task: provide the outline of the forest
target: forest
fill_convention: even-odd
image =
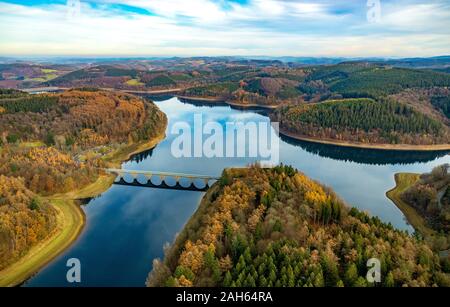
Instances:
[[[439,95],[441,96],[436,96],[432,97],[431,103],[438,109],[442,111],[449,120],[450,118],[450,96],[448,95]]]
[[[208,74],[202,74],[198,80],[201,84],[197,86],[187,83],[188,87],[181,93],[182,96],[211,97],[230,101],[241,104],[274,105],[282,105],[315,103],[330,100],[353,98],[369,98],[379,101],[389,98],[394,100],[405,91],[418,92],[428,90],[443,94],[431,95],[424,100],[418,101],[415,105],[404,99],[404,103],[414,107],[417,112],[434,113],[438,119],[441,115],[448,118],[448,93],[444,94],[450,85],[450,78],[448,74],[432,71],[391,67],[387,65],[361,62],[349,62],[335,65],[296,67],[271,66],[262,68],[248,67],[234,67],[222,68],[212,67],[213,71]]]
[[[41,199],[38,195],[27,189],[22,178],[7,177],[0,174],[0,271],[21,256],[31,247],[46,237],[54,228],[56,224],[56,218],[54,209],[49,205],[48,201]]]
[[[436,231],[448,236],[450,232],[450,165],[446,164],[434,168],[431,173],[422,174],[417,182],[406,190],[401,196],[403,200],[414,208],[425,218],[429,226]]]
[[[355,63],[342,63],[337,65],[312,67],[305,81],[305,85],[310,84],[314,84],[313,81],[320,81],[332,92],[340,94],[345,98],[352,97],[364,97],[377,98],[400,92],[405,89],[412,88],[446,87],[450,86],[450,75],[442,73],[425,70],[398,68],[382,65],[377,65],[366,63]]]
[[[167,120],[166,116],[150,101],[131,95],[83,88],[56,94],[29,95],[19,91],[5,90],[0,91],[0,270],[21,256],[32,246],[49,235],[55,226],[56,212],[49,203],[48,198],[57,193],[64,193],[76,190],[95,182],[101,172],[99,168],[107,166],[109,155],[138,142],[147,142],[165,132]]]
[[[220,99],[243,105],[281,106],[314,103],[330,100],[353,98],[369,98],[379,101],[390,98],[398,102],[399,96],[403,103],[412,107],[419,113],[425,113],[449,126],[449,100],[448,89],[450,85],[450,77],[448,73],[427,69],[417,69],[408,64],[406,68],[394,61],[381,62],[361,61],[345,62],[329,65],[299,65],[277,61],[262,61],[227,59],[201,58],[203,59],[176,59],[151,62],[135,62],[90,66],[63,75],[42,84],[69,87],[94,86],[98,87],[135,90],[170,90],[181,89],[180,96]],[[434,91],[438,94],[416,100],[410,101],[407,96],[419,95],[422,91]],[[402,140],[401,133],[387,134],[382,139],[389,139],[391,144]],[[379,139],[378,134],[369,139]],[[329,132],[319,132],[324,135]]]
[[[147,281],[148,286],[188,287],[193,286],[262,287],[363,287],[380,286],[385,287],[450,286],[450,267],[419,238],[395,229],[392,225],[383,223],[379,218],[370,216],[354,208],[350,208],[330,189],[314,181],[291,167],[282,165],[271,169],[263,168],[256,165],[245,169],[225,169],[221,178],[206,194],[199,208],[172,245],[166,251],[164,260],[155,259]],[[381,283],[375,285],[368,282],[365,277],[367,272],[366,261],[376,257],[381,263]]]
[[[404,144],[424,145],[449,143],[450,137],[448,126],[419,112],[407,105],[388,99],[381,99],[377,101],[367,98],[357,99],[331,100],[315,104],[293,105],[279,108],[272,116],[272,120],[280,122],[280,127],[285,130],[303,136],[369,143]]]
[[[239,84],[232,82],[223,82],[221,83],[217,83],[209,85],[196,87],[188,89],[184,91],[183,95],[198,97],[221,97],[224,99],[230,98],[231,94],[239,88]]]
[[[0,99],[0,104],[5,110],[0,118],[1,141],[3,144],[39,140],[49,145],[53,145],[64,150],[72,150],[78,147],[86,148],[107,144],[111,142],[135,142],[147,139],[160,132],[159,126],[164,123],[164,116],[153,103],[149,103],[138,97],[124,94],[87,89],[70,90],[60,94],[46,95],[29,95],[13,99]]]

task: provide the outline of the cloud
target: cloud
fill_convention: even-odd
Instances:
[[[333,1],[255,0],[241,1],[207,0],[101,0],[88,2],[82,0],[81,15],[74,19],[67,19],[67,7],[59,2],[49,1],[45,4],[33,5],[28,2],[14,3],[0,2],[0,55],[15,55],[168,55],[188,56],[195,55],[248,55],[339,56],[426,56],[450,53],[450,44],[448,37],[450,30],[450,1],[408,1],[382,1],[381,23],[371,24],[366,21],[366,1]]]

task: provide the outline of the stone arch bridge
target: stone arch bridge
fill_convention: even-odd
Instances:
[[[104,170],[108,173],[118,176],[114,183],[115,185],[133,186],[177,190],[198,191],[203,192],[209,189],[212,183],[220,179],[218,177],[203,175],[178,173],[169,172],[147,171],[120,169],[113,169],[109,168]],[[188,179],[190,183],[189,187],[181,184],[181,179]],[[152,177],[159,177],[160,181],[159,185],[152,182]],[[173,178],[175,181],[175,185],[171,185],[167,183],[167,178]],[[201,187],[196,185],[195,181],[202,181],[205,185]],[[145,182],[143,184],[138,178],[139,176],[145,178]],[[125,179],[125,175],[131,177],[132,181],[130,182]]]

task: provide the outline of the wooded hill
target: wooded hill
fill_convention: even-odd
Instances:
[[[44,85],[67,87],[93,86],[97,87],[136,90],[157,90],[182,89],[181,95],[186,96],[227,100],[242,104],[278,105],[283,104],[297,104],[307,102],[318,102],[332,99],[355,98],[371,98],[377,100],[388,96],[399,95],[406,91],[420,91],[426,89],[447,89],[450,85],[450,77],[448,73],[423,69],[400,68],[391,65],[389,61],[384,63],[362,62],[346,62],[333,65],[301,66],[273,61],[241,61],[229,59],[199,59],[193,60],[175,59],[150,63],[144,62],[97,65],[83,68],[42,83]],[[428,96],[418,104],[413,104],[419,112],[423,112],[423,105],[447,118],[450,107],[447,94],[442,95],[436,93]]]
[[[319,111],[325,111],[327,119],[324,125],[310,116],[306,122],[295,122],[294,118],[277,118],[288,125],[283,127],[293,133],[297,133],[310,137],[327,138],[350,142],[421,145],[443,144],[448,143],[448,134],[450,122],[450,74],[424,69],[399,68],[385,63],[357,62],[346,62],[339,64],[301,67],[274,61],[240,61],[229,59],[169,59],[165,61],[100,65],[85,67],[42,84],[66,87],[89,86],[139,90],[147,90],[182,89],[180,96],[221,99],[244,105],[254,105],[289,106],[297,113],[301,110],[309,109],[300,117],[303,119],[314,112],[316,118]],[[304,108],[300,105],[322,102],[331,100],[346,102],[342,107],[330,106]],[[350,106],[344,99],[365,98],[375,100],[377,104],[367,104],[368,99],[356,106]],[[367,117],[347,114],[360,109]],[[404,114],[386,114],[394,110],[406,110]],[[334,120],[342,115],[330,112],[344,112],[339,124]],[[367,118],[372,122],[369,126],[362,122]],[[52,101],[39,104],[43,107]],[[280,110],[279,115],[287,113]],[[356,123],[347,123],[352,119]],[[380,129],[371,129],[375,126]]]
[[[429,227],[437,231],[450,238],[450,174],[449,170],[450,166],[448,164],[435,167],[431,173],[422,174],[419,180],[412,186],[405,191],[401,196],[402,200],[411,206],[425,218]]]
[[[54,228],[56,224],[55,210],[49,205],[47,201],[40,198],[34,193],[27,189],[22,179],[0,175],[0,271],[25,253],[29,248],[45,238]]]
[[[344,63],[339,65],[329,66],[322,66],[311,68],[305,81],[304,89],[308,89],[311,82],[310,92],[313,92],[318,87],[314,86],[314,81],[321,81],[330,92],[340,94],[345,98],[352,97],[370,97],[375,98],[397,93],[409,88],[417,88],[446,87],[450,86],[450,75],[448,74],[425,70],[398,68],[387,66],[364,63]]]
[[[419,112],[412,107],[389,99],[384,98],[377,101],[370,99],[355,99],[331,100],[315,104],[309,104],[293,105],[279,108],[272,116],[272,120],[280,122],[280,127],[285,131],[301,136],[305,136],[320,139],[331,139],[341,141],[349,141],[365,143],[386,144],[406,144],[421,145],[446,144],[450,142],[449,127],[441,122]]]
[[[36,243],[49,235],[55,225],[55,212],[43,197],[75,190],[94,182],[99,177],[99,167],[105,166],[107,154],[138,142],[147,141],[165,132],[167,118],[153,103],[131,95],[87,89],[79,89],[51,95],[30,95],[13,90],[0,90],[0,269],[17,259]]]
[[[6,144],[21,141],[41,141],[49,145],[55,145],[60,148],[70,150],[73,146],[88,147],[108,144],[114,142],[126,142],[131,141],[135,142],[148,139],[160,132],[165,122],[165,115],[161,113],[155,105],[135,96],[112,92],[87,89],[83,90],[72,90],[59,94],[29,95],[25,94],[19,97],[11,98],[11,94],[6,93],[7,98],[3,98],[0,91],[0,106],[3,110],[0,119],[1,143]]]
[[[273,169],[262,169],[258,167],[225,170],[220,180],[206,195],[197,211],[177,238],[173,246],[168,249],[164,261],[155,260],[147,282],[149,286],[185,286],[278,287],[333,287],[337,286],[360,287],[370,286],[365,277],[367,272],[366,261],[371,258],[377,258],[381,261],[382,286],[388,287],[413,286],[450,286],[448,268],[441,267],[439,257],[433,253],[427,245],[416,238],[355,209],[350,209],[329,189],[312,180],[290,167],[281,166]]]

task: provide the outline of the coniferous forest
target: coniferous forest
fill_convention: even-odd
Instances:
[[[367,261],[372,258],[380,258],[383,278],[381,285],[387,287],[416,286],[449,286],[448,266],[441,264],[438,256],[421,240],[380,221],[377,217],[371,217],[356,209],[347,207],[332,190],[317,183],[291,167],[281,166],[271,169],[263,169],[256,166],[248,169],[226,169],[219,182],[206,195],[198,210],[178,236],[174,244],[168,249],[164,260],[155,260],[147,282],[148,286],[185,286],[270,287],[361,287],[374,286],[366,281]]]
[[[314,104],[282,107],[273,115],[273,119],[280,122],[281,128],[297,134],[317,138],[326,138],[339,140],[354,141],[366,143],[379,143],[396,144],[401,143],[421,145],[448,143],[450,135],[448,126],[417,111],[409,106],[387,99],[377,101],[370,99],[347,99],[343,100],[332,100]]]

